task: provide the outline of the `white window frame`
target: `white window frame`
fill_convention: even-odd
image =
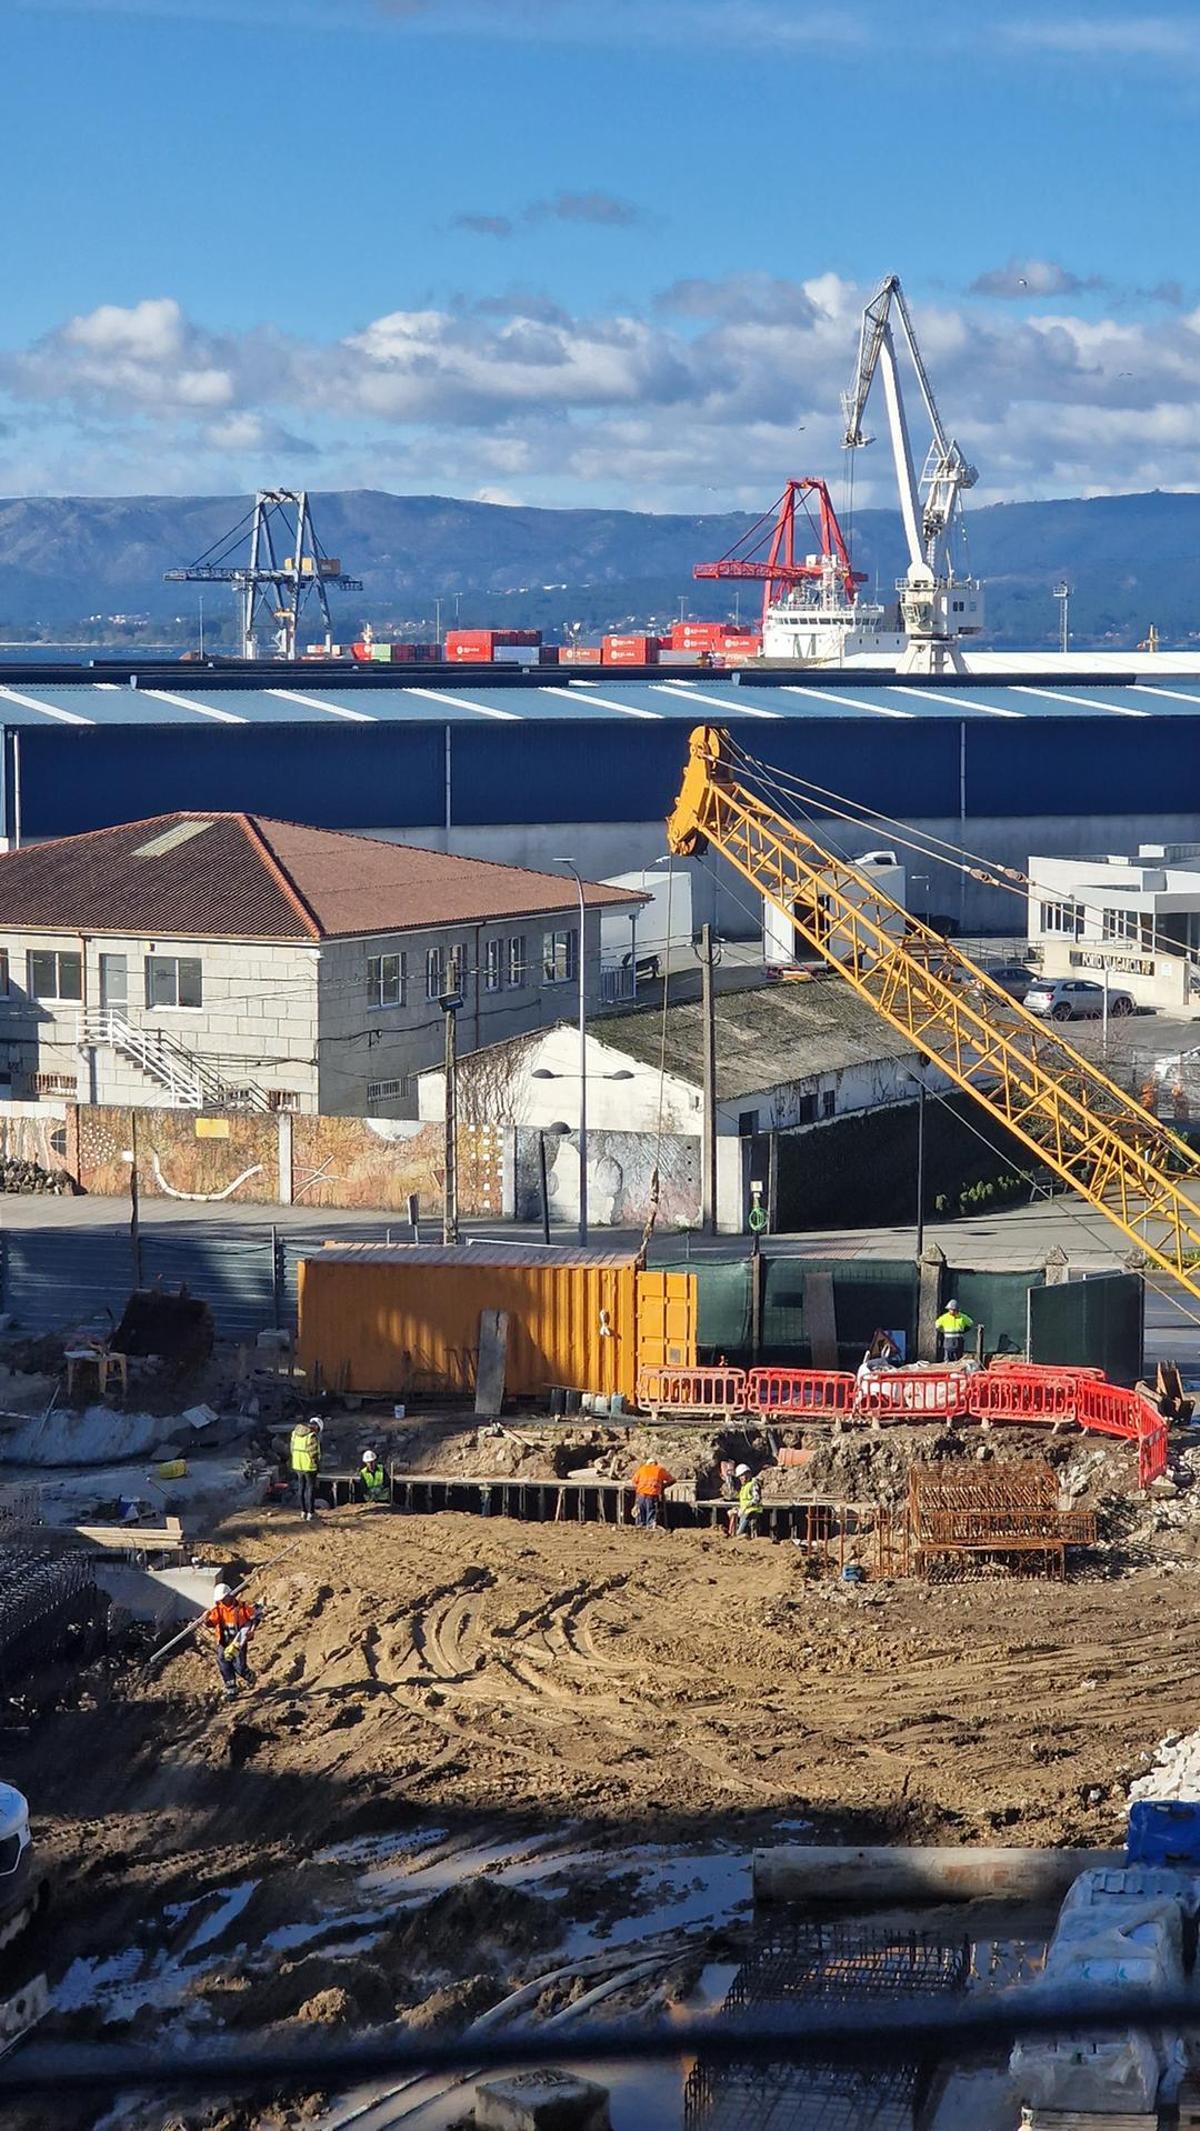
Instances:
[[[1073,901],[1057,898],[1040,900],[1041,931],[1045,934],[1078,939],[1083,937],[1085,911],[1082,904]]]
[[[509,988],[524,989],[529,983],[529,969],[526,934],[510,935],[507,944],[507,983]]]
[[[6,947],[0,947],[0,998],[7,998],[11,991],[11,965],[10,950]]]
[[[542,981],[544,986],[555,987],[578,981],[578,926],[547,930],[543,936],[542,967]],[[559,969],[560,941],[563,966],[562,974]]]
[[[456,943],[450,947],[445,964],[445,973],[444,994],[464,994],[466,970],[466,947],[464,943]]]
[[[145,1006],[147,1012],[161,1012],[198,1013],[204,1011],[203,963],[200,956],[155,953],[145,955],[143,971]],[[152,965],[173,965],[175,973],[175,997],[173,1001],[154,1001],[151,996],[152,984],[151,973]],[[184,964],[193,965],[199,974],[199,997],[195,1004],[181,1004],[179,998],[181,969]]]
[[[83,995],[83,957],[80,950],[42,949],[28,949],[27,954],[27,987],[30,997],[40,1003],[51,1004],[69,1003],[77,1005],[81,1004]],[[34,962],[40,959],[54,959],[54,990],[47,992],[35,989],[33,970]],[[64,993],[61,986],[61,963],[69,958],[79,965],[79,992]]]
[[[444,950],[439,946],[428,948],[426,955],[426,971],[425,984],[426,1000],[437,1002],[445,993],[445,961]]]
[[[484,990],[489,993],[497,993],[503,988],[503,941],[497,936],[488,939],[485,943],[484,952]]]
[[[403,950],[369,956],[367,964],[368,1010],[379,1011],[405,1006],[407,1002],[407,956]],[[386,964],[396,965],[390,975],[385,975]],[[390,997],[385,995],[389,988],[394,988],[395,995]]]
[[[1106,941],[1137,943],[1139,935],[1139,911],[1128,906],[1104,906],[1102,910],[1102,938]]]

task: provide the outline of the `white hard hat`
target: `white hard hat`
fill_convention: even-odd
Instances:
[[[739,1477],[749,1474],[750,1469],[746,1464],[742,1463],[735,1466],[735,1477]]]
[[[374,1449],[368,1448],[363,1454],[363,1463],[373,1463],[377,1462],[377,1454]]]
[[[311,1416],[306,1424],[311,1428],[314,1428],[319,1431],[323,1431],[323,1420],[318,1416]]]
[[[214,1589],[214,1602],[222,1602],[232,1596],[231,1588],[225,1582],[219,1582]]]

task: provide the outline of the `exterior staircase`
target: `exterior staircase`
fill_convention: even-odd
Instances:
[[[203,1108],[232,1108],[267,1113],[272,1107],[267,1092],[260,1086],[239,1076],[235,1082],[226,1082],[218,1072],[163,1029],[148,1029],[131,1023],[122,1013],[100,1008],[79,1016],[77,1024],[77,1041],[81,1049],[108,1048],[134,1064],[164,1092],[170,1107]]]

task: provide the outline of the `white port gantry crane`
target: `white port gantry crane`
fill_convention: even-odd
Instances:
[[[863,312],[856,377],[843,399],[845,448],[860,448],[873,440],[862,431],[862,422],[876,370],[881,372],[909,562],[905,577],[897,582],[907,646],[901,670],[913,673],[965,672],[961,638],[978,634],[983,626],[983,594],[978,579],[955,573],[952,544],[963,491],[975,485],[978,475],[942,422],[898,276],[885,279]],[[919,485],[916,475],[902,395],[892,317],[899,321],[933,433]]]

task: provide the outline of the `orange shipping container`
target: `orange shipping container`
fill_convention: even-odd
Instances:
[[[528,1247],[516,1257],[509,1246],[493,1243],[466,1247],[351,1245],[329,1246],[299,1264],[299,1354],[310,1384],[339,1384],[352,1392],[393,1397],[467,1395],[474,1389],[482,1310],[497,1309],[509,1312],[505,1384],[508,1395],[537,1397],[556,1385],[634,1399],[639,1366],[695,1366],[696,1282],[691,1272],[638,1272],[635,1252]]]

